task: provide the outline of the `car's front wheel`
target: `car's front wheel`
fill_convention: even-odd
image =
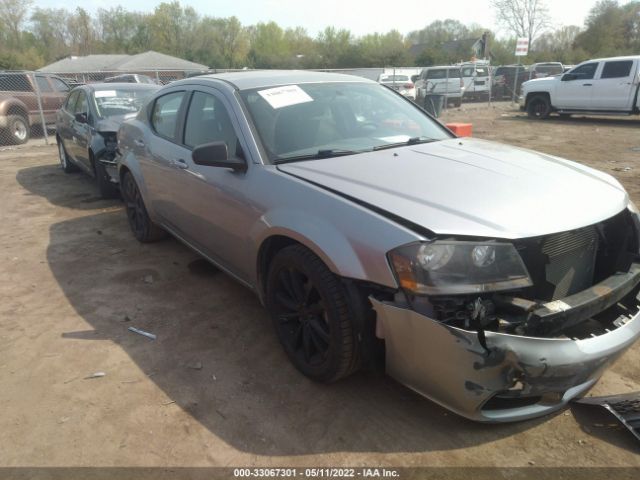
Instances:
[[[276,254],[271,263],[266,282],[266,305],[272,317],[278,337],[288,357],[299,371],[314,380],[324,382],[332,382],[347,376],[359,367],[359,358],[351,312],[348,297],[344,287],[340,281],[314,253],[300,245],[293,245],[283,249]]]
[[[61,140],[59,138],[58,143],[58,147],[59,159],[62,170],[66,173],[70,173],[76,171],[77,169],[69,160],[66,150]]]
[[[110,176],[107,171],[105,165],[100,161],[98,159],[95,163],[95,175],[98,188],[101,197],[105,199],[115,198],[118,194],[118,189],[116,185],[110,181]]]
[[[130,172],[126,172],[123,177],[122,181],[121,192],[126,208],[128,222],[132,232],[137,240],[143,243],[157,241],[167,236],[166,231],[152,221],[148,214],[141,194],[133,176]]]
[[[527,105],[527,113],[530,118],[541,119],[547,119],[551,111],[551,105],[549,99],[546,95],[534,95],[529,101]]]

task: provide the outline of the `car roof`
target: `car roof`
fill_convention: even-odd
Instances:
[[[305,83],[342,82],[377,83],[375,81],[352,75],[323,72],[292,70],[253,70],[247,71],[231,72],[196,76],[170,83],[172,86],[210,80],[221,80],[232,85],[239,90],[244,90],[256,88],[268,88],[283,85]]]
[[[632,60],[636,60],[640,59],[640,56],[636,55],[632,55],[630,56],[624,56],[612,57],[600,58],[592,59],[582,62],[583,63],[593,62],[608,61],[615,61]]]
[[[96,83],[83,85],[95,91],[111,90],[118,89],[127,89],[131,90],[138,89],[153,89],[154,87],[159,90],[160,85],[145,83],[112,82],[114,83]]]

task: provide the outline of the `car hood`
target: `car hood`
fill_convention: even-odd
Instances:
[[[559,76],[546,76],[548,77],[537,78],[529,80],[523,82],[523,88],[530,88],[531,86],[542,87],[546,85],[550,85],[558,81]]]
[[[508,239],[523,238],[565,231],[596,223],[617,214],[628,205],[628,196],[622,186],[611,176],[585,166],[553,156],[483,140],[457,138],[431,143],[340,157],[279,165],[278,169],[430,230],[438,235],[463,235]]]
[[[137,116],[136,112],[123,115],[113,116],[96,121],[96,130],[103,132],[117,132],[120,126],[124,121],[128,120]]]

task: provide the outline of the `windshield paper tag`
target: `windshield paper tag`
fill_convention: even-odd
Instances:
[[[313,101],[313,99],[297,85],[288,85],[290,86],[277,87],[259,91],[258,94],[264,98],[269,103],[272,108],[277,109],[289,106]]]
[[[95,91],[94,96],[96,98],[116,97],[116,91],[114,90],[105,90],[103,91]]]

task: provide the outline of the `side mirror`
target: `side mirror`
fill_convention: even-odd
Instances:
[[[420,75],[412,75],[411,78],[411,82],[414,83],[418,80],[419,76]]]
[[[76,113],[75,116],[75,120],[79,123],[85,124],[88,123],[88,118],[87,113],[83,113]]]
[[[572,81],[577,79],[577,75],[576,74],[568,73],[566,74],[564,74],[561,80],[562,81]]]
[[[196,146],[192,153],[192,158],[195,164],[205,166],[229,168],[235,171],[246,171],[247,167],[246,163],[244,160],[237,158],[229,158],[227,146],[225,142],[213,142]]]

